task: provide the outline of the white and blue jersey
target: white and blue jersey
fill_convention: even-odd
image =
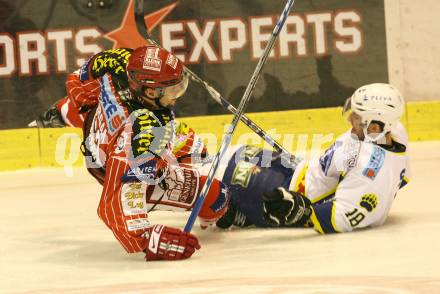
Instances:
[[[271,191],[278,187],[282,187],[302,194],[311,200],[313,209],[311,220],[315,229],[321,233],[344,232],[359,228],[382,225],[387,217],[397,191],[409,181],[409,158],[406,152],[408,140],[405,129],[400,123],[392,132],[393,146],[388,148],[380,145],[360,141],[352,137],[351,130],[338,137],[334,144],[319,158],[300,162],[294,170],[281,164],[279,154],[274,152],[271,156],[265,156],[271,151],[249,146],[236,146],[228,151],[216,175],[217,179],[230,186],[232,201],[238,209],[254,224],[258,226],[268,226],[263,218],[262,199],[263,193]]]
[[[355,229],[382,225],[385,221],[398,190],[408,182],[409,168],[409,158],[407,154],[407,136],[404,127],[400,125],[392,132],[393,144],[391,148],[357,140],[349,131],[340,136],[330,148],[318,159],[302,162],[296,170],[289,187],[290,190],[297,191],[304,195],[311,200],[314,212],[311,219],[316,230],[322,233],[345,232]]]

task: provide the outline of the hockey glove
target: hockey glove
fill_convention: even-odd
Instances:
[[[200,249],[199,241],[195,235],[181,231],[180,229],[159,225],[155,225],[149,228],[145,235],[148,240],[148,246],[145,250],[147,261],[154,260],[179,260],[188,258],[192,256],[196,249]]]
[[[207,156],[207,149],[201,138],[189,127],[184,123],[178,122],[175,133],[176,134],[174,144],[173,152],[179,163],[192,164],[199,163],[203,161]]]
[[[272,191],[263,194],[263,199],[264,219],[270,226],[277,227],[302,227],[309,219],[312,213],[310,200],[307,198],[296,192],[288,191],[282,187],[280,187]]]
[[[34,121],[28,124],[29,127],[48,128],[59,128],[67,126],[63,119],[60,112],[57,108],[56,103],[51,106]]]

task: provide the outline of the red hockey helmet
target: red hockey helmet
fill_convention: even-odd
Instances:
[[[178,85],[184,78],[184,71],[182,62],[175,56],[164,49],[154,45],[150,45],[141,47],[134,50],[128,60],[127,67],[127,71],[130,87],[136,92],[140,91],[144,87],[155,89],[156,88],[163,88]]]

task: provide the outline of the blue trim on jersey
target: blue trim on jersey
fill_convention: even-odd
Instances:
[[[89,67],[91,62],[93,58],[93,56],[92,56],[81,66],[80,71],[79,78],[80,76],[80,81],[84,82],[85,81],[89,80]]]
[[[332,213],[333,209],[334,201],[328,201],[328,202],[316,204],[313,205],[313,209],[321,227],[324,233],[335,233],[338,231],[333,227],[332,220]]]

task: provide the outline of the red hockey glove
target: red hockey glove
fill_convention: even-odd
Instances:
[[[146,237],[149,241],[148,246],[145,250],[147,261],[154,260],[179,260],[188,258],[192,256],[196,249],[200,249],[199,241],[195,235],[181,231],[180,229],[159,225],[155,225],[149,228]]]

